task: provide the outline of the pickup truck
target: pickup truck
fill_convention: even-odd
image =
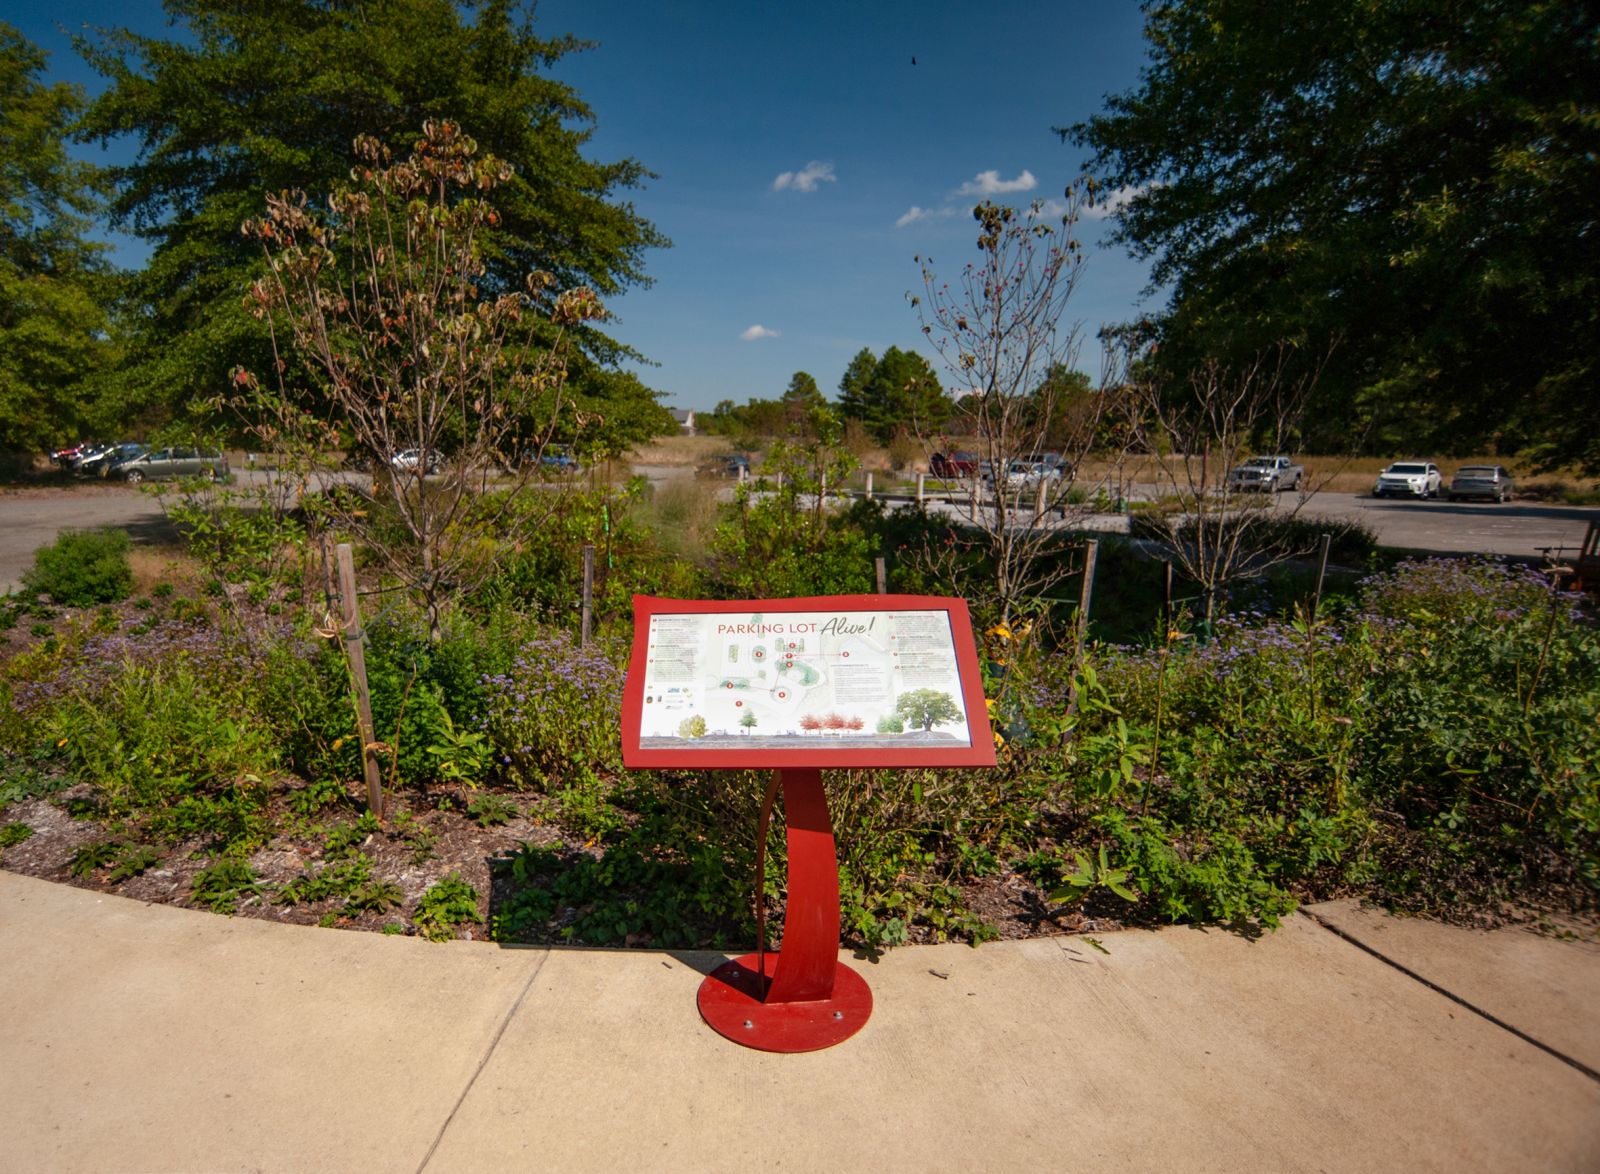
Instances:
[[[1264,492],[1293,491],[1298,489],[1304,476],[1304,469],[1286,456],[1254,456],[1240,466],[1230,471],[1227,482],[1229,488],[1236,491],[1259,491]]]

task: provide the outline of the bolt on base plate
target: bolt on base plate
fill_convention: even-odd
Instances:
[[[797,1053],[827,1048],[847,1040],[865,1025],[872,1011],[872,993],[864,979],[842,963],[836,966],[832,995],[827,999],[785,1002],[762,1002],[762,997],[770,985],[780,954],[769,952],[764,955],[765,975],[756,975],[758,956],[750,953],[720,965],[701,983],[697,1002],[702,1017],[711,1028],[730,1041],[758,1050],[782,1053]]]

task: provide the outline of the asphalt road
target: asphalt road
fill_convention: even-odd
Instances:
[[[1600,509],[1528,502],[1507,504],[1385,500],[1342,493],[1316,495],[1299,507],[1305,516],[1358,520],[1371,527],[1384,545],[1418,551],[1539,557],[1552,548],[1578,549],[1590,518],[1600,518]],[[0,591],[16,590],[37,549],[51,542],[61,530],[119,526],[128,530],[136,543],[152,543],[172,536],[157,498],[147,491],[126,486],[93,484],[0,491]],[[636,470],[659,481],[688,471],[664,468]],[[1275,508],[1286,512],[1295,506],[1293,499],[1283,494]],[[237,479],[262,478],[265,474],[239,473]]]

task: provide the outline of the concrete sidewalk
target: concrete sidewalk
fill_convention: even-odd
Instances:
[[[1384,918],[1342,903],[1315,907],[1259,940],[1191,929],[1105,935],[1100,951],[1083,938],[894,950],[877,963],[850,960],[874,988],[874,1018],[858,1036],[829,1051],[786,1057],[730,1045],[698,1022],[694,991],[721,955],[501,948],[279,926],[127,901],[0,872],[0,1169],[8,1171],[346,1171],[603,1170],[622,1163],[654,1170],[1039,1170],[1600,1170],[1600,1081],[1593,1073],[1600,1012],[1600,950],[1511,931],[1488,935]]]

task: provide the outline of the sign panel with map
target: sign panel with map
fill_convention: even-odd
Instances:
[[[939,597],[870,595],[727,602],[635,597],[635,635],[623,706],[623,756],[629,767],[916,766],[993,766],[995,758],[969,616],[964,600]]]

